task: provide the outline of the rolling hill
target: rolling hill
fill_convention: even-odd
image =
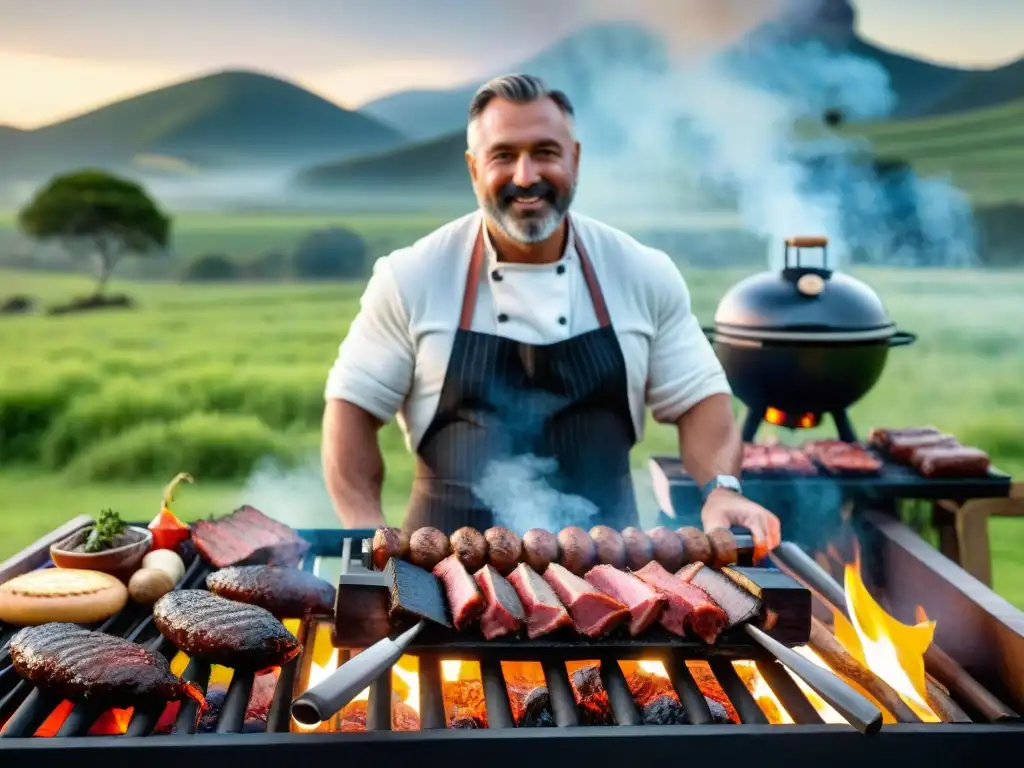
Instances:
[[[95,165],[115,170],[131,168],[140,156],[167,160],[164,165],[220,169],[244,166],[255,161],[264,166],[294,167],[331,158],[356,156],[394,146],[406,140],[400,132],[362,113],[345,110],[287,81],[252,72],[225,71],[182,82],[129,98],[67,120],[29,131],[0,131],[0,152],[4,157],[3,176],[38,177],[79,165]]]

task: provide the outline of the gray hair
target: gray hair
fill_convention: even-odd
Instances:
[[[472,99],[469,108],[467,130],[467,146],[472,151],[475,145],[476,125],[479,117],[494,98],[499,98],[519,104],[527,104],[546,98],[552,100],[564,115],[571,121],[576,113],[567,95],[559,90],[549,88],[541,78],[532,75],[516,73],[503,75],[492,79],[479,88]]]

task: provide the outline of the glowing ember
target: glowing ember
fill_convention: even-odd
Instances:
[[[850,653],[890,686],[924,722],[941,722],[928,705],[924,660],[925,652],[933,640],[935,622],[926,620],[916,625],[903,624],[892,617],[877,603],[863,583],[858,563],[845,566],[845,589],[849,621],[837,611],[835,618],[835,636]]]

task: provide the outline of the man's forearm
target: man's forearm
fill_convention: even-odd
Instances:
[[[326,485],[336,513],[346,528],[374,528],[385,524],[381,506],[381,492],[384,476],[384,465],[377,439],[380,424],[370,415],[353,405],[343,401],[330,401],[325,409],[322,444],[322,461]]]
[[[685,470],[700,486],[704,486],[718,475],[731,475],[739,477],[742,459],[742,442],[740,433],[731,409],[731,397],[722,394],[708,397],[689,410],[679,420],[678,427],[681,457]]]

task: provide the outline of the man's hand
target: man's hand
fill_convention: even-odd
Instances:
[[[702,509],[701,516],[704,530],[708,531],[718,528],[728,528],[732,526],[740,526],[751,530],[755,549],[754,562],[758,561],[781,543],[781,525],[779,519],[772,513],[758,504],[732,491],[724,489],[716,489],[710,493]]]

